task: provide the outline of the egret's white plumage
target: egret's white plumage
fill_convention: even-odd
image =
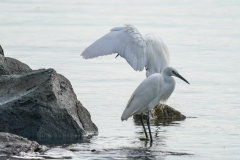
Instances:
[[[111,31],[96,41],[84,50],[82,54],[83,58],[88,59],[94,58],[99,56],[108,55],[115,53],[118,53],[122,57],[126,59],[126,60],[131,66],[134,70],[138,71],[142,71],[145,66],[146,72],[146,77],[154,73],[159,73],[167,66],[168,66],[170,61],[168,48],[164,42],[161,37],[155,34],[147,34],[146,36],[142,36],[136,28],[132,25],[126,25],[123,27],[116,27],[110,30]]]
[[[138,113],[142,113],[148,111],[148,112],[152,109],[160,102],[165,103],[168,99],[174,90],[175,86],[175,81],[173,77],[171,76],[175,76],[180,78],[186,82],[188,83],[188,81],[183,78],[178,72],[177,70],[171,67],[165,67],[161,74],[157,73],[151,75],[144,80],[143,81],[136,89],[129,100],[127,105],[124,111],[123,111],[121,119],[126,120],[131,116]],[[150,132],[149,120],[148,118],[148,122],[149,132]],[[144,129],[145,133],[147,138],[147,136],[146,132],[144,127]],[[150,135],[151,137],[151,132]]]

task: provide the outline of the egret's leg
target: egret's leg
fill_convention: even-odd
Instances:
[[[152,136],[150,126],[150,110],[148,110],[147,123],[149,131],[150,136],[150,140],[152,143],[153,139],[152,141]]]
[[[143,115],[142,112],[140,117],[141,123],[143,127],[146,138],[148,138],[148,135],[145,128],[143,121]]]

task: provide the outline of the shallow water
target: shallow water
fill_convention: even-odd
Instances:
[[[240,49],[240,1],[236,0],[228,1],[205,0],[196,2],[186,0],[182,1],[173,0],[169,1],[121,1],[115,2],[108,0],[101,2],[88,2],[73,0],[65,1],[61,0],[45,1],[30,0],[15,1],[1,0],[0,5],[0,42],[5,52],[5,56],[16,58],[28,64],[32,69],[47,68],[53,68],[70,80],[79,99],[90,112],[93,120],[99,128],[99,135],[81,143],[77,143],[70,146],[78,149],[73,159],[122,159],[126,158],[131,159],[137,158],[144,159],[240,159],[240,154],[240,121],[239,117],[240,113],[240,75],[239,71]],[[127,23],[134,24],[143,35],[150,32],[160,34],[168,45],[171,56],[171,63],[192,85],[188,85],[176,78],[177,85],[174,92],[168,101],[167,104],[180,111],[189,118],[183,121],[172,122],[168,124],[152,124],[152,131],[154,135],[153,146],[138,139],[144,136],[142,127],[136,124],[133,119],[121,122],[120,118],[128,100],[134,90],[145,77],[145,72],[136,72],[121,58],[114,59],[115,55],[89,60],[83,60],[80,56],[81,52],[90,44],[109,31],[113,27]]]

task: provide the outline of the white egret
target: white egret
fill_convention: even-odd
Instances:
[[[168,48],[160,36],[151,33],[144,36],[141,35],[136,28],[132,25],[126,25],[123,27],[116,27],[110,30],[111,31],[96,41],[84,50],[81,54],[83,58],[88,59],[94,58],[99,56],[108,55],[116,53],[122,57],[127,61],[134,70],[138,71],[142,71],[145,66],[146,72],[146,77],[154,73],[160,73],[167,66],[168,66],[170,61]]]
[[[125,109],[122,114],[121,121],[126,120],[131,116],[135,114],[141,114],[140,119],[147,139],[148,139],[148,135],[145,128],[142,117],[142,114],[147,111],[148,111],[147,121],[150,137],[151,142],[152,142],[152,138],[149,120],[150,118],[150,110],[154,108],[159,102],[164,103],[166,102],[174,90],[175,86],[175,81],[173,77],[171,76],[176,76],[184,81],[189,84],[189,82],[182,77],[178,72],[177,70],[171,67],[167,67],[163,69],[162,74],[156,73],[151,75],[141,82],[140,84],[133,93]]]

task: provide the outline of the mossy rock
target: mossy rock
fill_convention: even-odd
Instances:
[[[160,104],[160,103],[154,107],[155,108],[151,110],[151,117],[155,119],[167,119],[182,120],[186,119],[186,116],[182,114],[182,113],[169,106],[165,104]],[[137,114],[133,116],[134,119],[138,119],[140,118],[140,114]],[[144,119],[148,118],[147,117],[147,113],[144,113],[143,116]]]

